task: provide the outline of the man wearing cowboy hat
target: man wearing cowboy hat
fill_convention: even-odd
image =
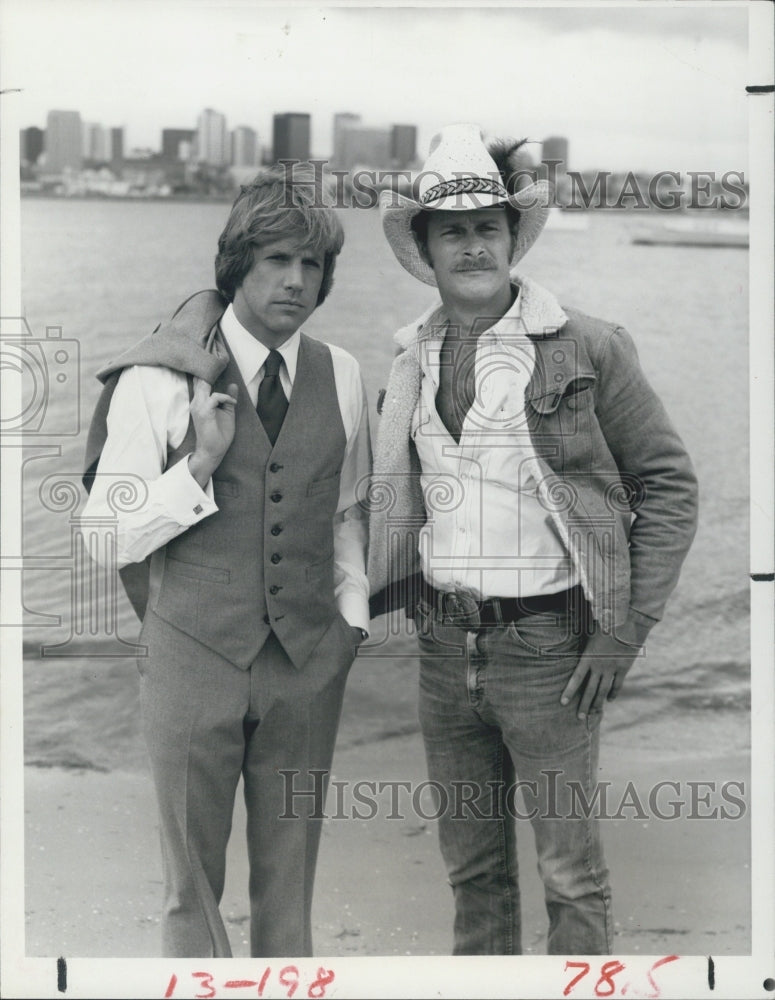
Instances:
[[[383,229],[399,263],[418,279],[439,289],[440,301],[395,335],[400,352],[390,372],[379,431],[371,498],[370,572],[373,615],[401,606],[416,619],[420,651],[420,716],[430,778],[438,794],[439,838],[455,900],[455,954],[520,954],[521,932],[514,818],[531,819],[549,919],[549,954],[610,954],[613,930],[609,882],[594,812],[599,726],[604,703],[615,698],[676,582],[696,527],[696,481],[688,457],[660,402],[642,373],[632,340],[623,328],[561,307],[551,294],[513,269],[541,233],[549,211],[549,186],[528,177],[518,144],[486,147],[477,125],[454,125],[437,135],[419,181],[418,201],[385,192],[382,202]]]

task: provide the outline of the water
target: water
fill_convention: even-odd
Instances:
[[[523,262],[524,271],[570,305],[625,326],[636,339],[644,369],[663,400],[696,465],[701,491],[700,529],[663,622],[653,631],[644,660],[632,671],[608,726],[623,729],[648,717],[673,719],[675,731],[698,751],[745,745],[748,728],[748,253],[739,249],[633,246],[629,234],[639,223],[637,216],[611,213],[591,216],[588,230],[547,230]],[[64,643],[70,634],[70,512],[45,508],[38,491],[49,476],[79,478],[89,416],[100,389],[93,372],[127,346],[149,332],[191,292],[211,285],[216,240],[229,209],[225,204],[27,200],[22,205],[24,311],[36,336],[44,338],[46,326],[58,326],[80,346],[79,407],[73,378],[63,388],[52,382],[47,419],[60,429],[80,419],[77,435],[39,438],[26,452],[23,513],[24,555],[45,557],[45,565],[25,573],[26,630],[25,735],[28,760],[94,767],[134,766],[142,755],[137,735],[135,663],[125,658],[35,659],[42,644]],[[374,431],[378,418],[373,407],[393,357],[392,332],[427,306],[434,293],[399,268],[383,237],[377,212],[352,209],[342,214],[347,236],[331,298],[308,322],[307,332],[345,347],[359,359],[364,374]],[[399,657],[394,661],[363,655],[351,681],[342,732],[350,742],[413,728],[415,663],[410,640],[400,635],[378,651]],[[131,642],[138,627],[128,604],[121,604],[118,634]]]

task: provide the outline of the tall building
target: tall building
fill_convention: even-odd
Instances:
[[[391,157],[394,166],[400,169],[404,169],[414,162],[416,158],[416,145],[417,129],[415,125],[394,124],[391,131]]]
[[[198,117],[195,143],[197,161],[213,166],[219,166],[228,165],[230,156],[226,118],[222,113],[209,108],[203,110]]]
[[[196,135],[196,131],[192,129],[170,128],[164,128],[161,134],[161,153],[163,158],[168,161],[179,161],[187,159],[188,155],[181,155],[190,151]]]
[[[82,124],[79,112],[73,111],[52,110],[48,112],[44,147],[46,159],[46,172],[54,174],[62,173],[65,169],[80,170],[82,165]]]
[[[350,170],[357,166],[373,168],[388,168],[391,163],[391,132],[386,129],[381,129],[358,126],[351,126],[343,130],[341,134],[341,159],[339,165],[346,170]]]
[[[110,131],[111,149],[111,154],[110,158],[113,163],[120,163],[124,157],[124,131],[123,127],[112,127]]]
[[[344,163],[343,156],[344,152],[342,146],[342,136],[345,130],[351,127],[358,126],[361,122],[361,115],[347,112],[341,112],[334,115],[333,124],[333,143],[332,162],[334,166],[340,166]]]
[[[20,131],[20,161],[24,165],[34,166],[44,147],[44,131],[38,127],[32,126]]]
[[[245,126],[238,126],[232,131],[231,142],[231,165],[239,167],[257,167],[260,162],[260,152],[257,132],[252,128]]]
[[[307,161],[310,156],[310,138],[311,116],[305,113],[283,113],[273,115],[273,158],[275,162],[282,160],[294,160]]]
[[[110,136],[108,130],[99,123],[84,123],[82,133],[83,144],[82,151],[84,159],[96,163],[106,163],[110,158]]]
[[[556,164],[555,170],[560,173],[565,173],[568,169],[568,161],[569,143],[567,138],[558,136],[554,136],[544,139],[542,146],[542,162],[547,163],[553,160]]]

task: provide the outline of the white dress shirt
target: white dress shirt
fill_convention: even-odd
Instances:
[[[117,566],[141,561],[192,525],[217,512],[211,480],[203,491],[194,479],[184,459],[165,472],[168,451],[181,445],[189,424],[189,397],[187,376],[164,367],[134,366],[123,370],[112,397],[107,420],[108,437],[101,455],[94,484],[83,515],[84,519],[106,518],[114,522],[101,527],[90,522],[87,533],[96,535],[89,551],[98,562],[103,561],[106,546],[98,541],[109,529],[117,530]],[[337,606],[349,625],[368,631],[369,616],[366,559],[368,532],[365,513],[356,501],[356,486],[371,473],[371,452],[367,406],[359,366],[351,354],[330,344],[336,391],[346,438],[338,504],[334,522],[334,577]],[[221,320],[221,328],[255,407],[268,350],[239,323],[230,304]],[[134,510],[119,513],[117,523],[107,496],[112,485],[126,475],[139,477],[148,493],[145,501]],[[284,360],[279,374],[283,391],[290,400],[297,366],[300,337],[298,330],[278,349]]]
[[[428,519],[420,533],[420,555],[424,577],[439,590],[469,589],[479,599],[494,597],[526,597],[557,592],[577,584],[577,573],[547,509],[540,503],[537,485],[542,476],[526,423],[524,395],[535,365],[535,349],[520,320],[519,295],[509,310],[497,323],[479,335],[475,355],[475,400],[464,420],[460,440],[457,444],[438,414],[435,401],[441,364],[448,363],[442,352],[448,320],[442,307],[429,319],[420,335],[419,353],[422,376],[420,396],[412,420],[411,432],[422,465],[422,487]]]

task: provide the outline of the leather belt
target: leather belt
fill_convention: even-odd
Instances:
[[[586,602],[581,585],[556,593],[518,598],[492,598],[478,600],[468,591],[440,591],[423,580],[421,591],[421,596],[443,622],[458,625],[468,630],[505,625],[531,615],[558,612],[568,612],[575,608],[581,610]]]

